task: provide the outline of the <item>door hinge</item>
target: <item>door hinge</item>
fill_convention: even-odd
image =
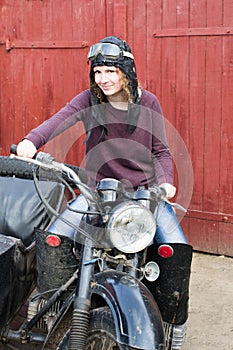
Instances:
[[[38,40],[32,41],[19,41],[21,40],[11,41],[8,37],[5,42],[6,51],[10,51],[13,49],[80,49],[85,48],[89,46],[89,42],[85,41],[36,41]]]

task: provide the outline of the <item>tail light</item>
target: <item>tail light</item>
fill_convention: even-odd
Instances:
[[[53,247],[57,247],[60,246],[61,242],[60,236],[59,238],[58,236],[54,234],[51,234],[46,237],[46,242],[49,246]]]
[[[161,257],[165,258],[169,258],[170,257],[174,254],[174,250],[173,249],[170,245],[164,244],[162,245],[158,248],[158,253]]]

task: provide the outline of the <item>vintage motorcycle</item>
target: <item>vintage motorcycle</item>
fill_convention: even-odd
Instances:
[[[148,189],[140,188],[134,192],[127,192],[122,183],[114,179],[104,179],[99,182],[94,190],[87,186],[85,172],[77,167],[56,162],[48,153],[39,152],[36,158],[30,160],[13,156],[0,158],[0,193],[2,200],[0,223],[0,336],[2,343],[17,341],[22,343],[41,344],[41,349],[48,350],[118,350],[142,349],[147,350],[168,350],[179,349],[184,340],[183,334],[176,333],[173,327],[162,318],[161,314],[168,312],[162,306],[160,295],[160,286],[167,277],[166,271],[172,268],[173,261],[179,257],[182,244],[160,244],[153,243],[156,225],[153,213],[160,201],[166,201],[165,193],[161,188],[154,186]],[[64,233],[54,234],[46,229],[65,208],[82,217],[78,226],[73,222],[63,222],[76,231],[74,237]],[[13,328],[12,323],[23,304],[27,309],[27,317],[17,330]],[[84,213],[72,207],[73,200],[80,194],[85,198],[87,208]],[[187,259],[191,255],[188,248]],[[171,297],[168,304],[172,304]]]

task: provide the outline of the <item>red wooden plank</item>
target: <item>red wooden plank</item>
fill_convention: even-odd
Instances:
[[[60,6],[60,12],[61,16],[59,20],[61,29],[61,32],[58,38],[60,39],[58,40],[69,41],[73,39],[73,25],[71,20],[72,18],[73,12],[75,12],[74,6],[72,1],[67,1],[62,0],[64,1],[60,1],[59,8]],[[57,5],[57,2],[55,2],[53,3]],[[63,19],[65,18],[66,20]]]
[[[106,5],[105,3],[106,9],[105,25],[106,27],[106,36],[113,35],[114,31],[113,21],[114,5],[114,1],[112,0],[106,0]]]
[[[223,11],[223,1],[209,0],[206,2],[207,8],[207,22],[206,22],[208,27],[215,26],[220,26],[222,25]]]
[[[205,86],[206,64],[206,38],[198,37],[190,37],[190,44],[190,100],[189,104],[190,108],[190,144],[189,148],[192,160],[194,171],[194,186],[191,207],[193,209],[202,210],[205,199],[203,195],[203,179],[204,169],[203,165],[204,145],[205,106]],[[206,26],[206,2],[202,1],[193,1],[188,4],[190,5],[189,16],[190,28],[202,28]],[[197,236],[199,237],[201,233]]]
[[[219,185],[221,174],[221,166],[220,159],[221,155],[220,151],[221,145],[221,121],[222,117],[221,102],[222,95],[221,84],[221,71],[219,68],[222,64],[222,42],[221,38],[213,37],[212,38],[208,37],[206,43],[206,62],[208,63],[206,67],[206,106],[205,111],[206,115],[205,120],[205,144],[204,167],[204,196],[205,200],[203,210],[208,211],[219,211],[220,189]],[[207,3],[207,18],[206,22],[208,26],[218,25],[222,25],[222,3],[211,1]],[[218,237],[215,235],[213,241],[215,244],[217,252],[219,252],[219,224],[215,224],[218,230]]]
[[[93,12],[92,14],[90,13],[86,23],[86,30],[88,34],[89,32],[89,36],[91,39],[91,43],[93,43],[107,36],[106,27],[106,13],[105,0],[94,0],[94,4],[92,0],[92,5],[89,5],[93,8]],[[90,30],[90,18],[92,18],[93,22],[93,27],[91,27],[95,30]]]
[[[216,243],[219,239],[219,224],[212,221],[201,220],[189,218],[185,217],[182,222],[181,225],[186,234],[187,239],[189,243],[193,246],[195,250],[208,252],[209,253],[217,253]]]
[[[194,28],[201,27],[201,28],[206,27],[206,21],[207,1],[197,0],[193,1],[190,1],[189,4],[190,8],[189,12],[190,20],[190,28]]]
[[[42,119],[41,121],[46,119],[54,112],[55,112],[53,108],[54,90],[52,83],[53,71],[52,73],[54,59],[54,55],[55,55],[54,51],[48,50],[43,50],[43,61],[41,69],[42,69],[42,89],[43,93],[42,98],[42,104],[43,114]]]
[[[179,28],[188,28],[189,26],[189,2],[185,0],[177,0],[176,5],[176,27]]]
[[[175,91],[176,93],[176,39],[170,38],[164,38],[162,41],[162,55],[161,59],[162,63],[161,68],[162,89],[161,90],[161,101],[165,117],[175,126],[175,107],[176,99],[175,101],[176,96]]]
[[[189,145],[189,133],[190,129],[189,120],[189,42],[187,38],[177,38],[176,41],[177,48],[176,51],[176,99],[175,111],[176,119],[176,126],[187,146]]]
[[[176,52],[176,82],[174,114],[175,114],[175,126],[177,131],[187,147],[189,147],[190,137],[189,100],[189,43],[187,38],[177,38],[176,43],[177,47]],[[181,147],[181,141],[179,138],[174,146],[175,148],[176,152],[173,151],[176,156],[174,159],[174,164],[175,184],[177,188],[178,197],[177,199],[180,204],[184,205],[184,202],[181,202],[181,198],[185,196],[185,208],[188,204],[193,190],[193,180],[192,167],[188,167],[188,156]],[[170,144],[175,142],[176,139],[171,139]]]
[[[25,38],[31,38],[34,40],[41,38],[42,33],[43,29],[41,25],[42,21],[42,14],[43,6],[42,1],[32,1],[32,8],[31,17],[32,19],[31,26],[28,28],[29,30],[28,36]],[[23,6],[28,6],[27,4]]]
[[[42,1],[41,4],[41,27],[43,28],[41,31],[40,39],[44,41],[54,40],[54,34],[52,28],[52,18],[53,20],[52,3],[54,2],[50,1],[46,2]],[[57,6],[57,9],[59,9],[59,6]]]
[[[172,38],[164,38],[162,41],[162,55],[161,59],[162,63],[161,71],[162,81],[162,103],[165,116],[175,126],[175,106],[176,72],[176,39]],[[176,2],[170,0],[162,1],[162,29],[172,28],[176,28]]]
[[[233,1],[231,0],[224,0],[223,5],[223,10],[222,14],[223,20],[223,26],[232,26],[233,24]]]
[[[233,213],[232,205],[233,187],[233,173],[232,169],[233,159],[233,121],[232,117],[233,105],[233,87],[232,83],[233,79],[233,67],[232,63],[233,55],[233,41],[226,37],[223,41],[223,52],[222,75],[222,102],[221,106],[222,110],[221,138],[221,154],[220,171],[221,175],[220,182],[220,191],[221,195],[220,198],[219,211],[226,213]]]
[[[154,30],[161,29],[162,20],[161,15],[161,1],[151,0],[147,2],[147,24],[148,28],[147,43],[147,88],[157,95],[160,100],[161,93],[161,60],[161,45],[162,39],[153,39],[152,32],[150,32],[150,28]],[[156,21],[154,20],[156,16]]]
[[[36,126],[40,123],[41,119],[41,110],[42,112],[41,99],[42,94],[41,87],[41,68],[40,70],[41,54],[38,52],[36,53],[32,51],[26,52],[22,49],[22,53],[24,61],[24,68],[23,79],[24,89],[23,87],[24,95],[24,100],[22,105],[23,109],[23,115],[25,128],[24,132],[28,133],[30,129]],[[21,134],[21,138],[25,135]]]
[[[190,128],[189,121],[189,61],[189,39],[184,37],[177,37],[176,42],[177,47],[176,52],[176,126],[182,137],[187,146],[189,145],[189,132]],[[182,28],[187,28],[189,25],[189,6],[186,0],[177,0],[176,7],[176,23],[177,27]]]
[[[4,46],[0,46],[0,55],[1,53],[0,61],[1,61],[0,65],[1,69],[0,73],[1,79],[1,94],[0,92],[1,100],[1,119],[0,140],[1,154],[9,153],[9,148],[13,133],[14,108],[13,85],[12,67],[11,56],[7,55],[7,53]],[[13,23],[13,17],[11,16],[11,12],[12,8],[8,6],[2,6],[1,11],[0,29],[1,41],[3,42],[12,35],[15,33],[12,31]],[[11,5],[14,6],[14,3]]]
[[[142,86],[147,86],[147,76],[146,72],[147,68],[147,55],[146,57],[147,49],[147,44],[146,40],[147,34],[146,11],[146,2],[135,1],[133,4],[133,13],[134,19],[133,23],[134,37],[135,46],[134,47],[134,53],[137,70],[137,74],[140,82]]]
[[[220,166],[220,155],[221,133],[221,70],[219,69],[222,63],[221,44],[221,40],[217,38],[207,38],[206,55],[206,59],[208,63],[206,67],[206,96],[205,119],[205,130],[204,169],[204,175],[203,179],[204,183],[204,195],[205,201],[203,209],[207,211],[210,211],[219,206],[219,196]]]
[[[203,196],[203,182],[204,170],[203,166],[204,144],[205,107],[205,80],[206,62],[205,58],[206,52],[205,53],[206,44],[204,38],[190,38],[190,82],[189,105],[190,133],[189,137],[190,137],[189,149],[194,170],[194,185],[191,208],[196,209],[202,209],[205,198]]]
[[[12,112],[13,105],[12,101],[14,97],[13,96],[13,89],[11,69],[11,63],[9,57],[7,60],[5,51],[4,46],[0,47],[1,61],[0,65],[1,87],[0,85],[1,90],[0,94],[1,98],[1,112],[0,119],[1,117],[0,138],[0,146],[1,154],[4,155],[8,151],[9,154],[10,139],[11,141],[12,139],[13,124],[12,122],[13,118],[12,117],[13,110]]]
[[[233,257],[233,227],[232,223],[226,224],[228,223],[220,223],[219,226],[219,243],[218,252],[225,255]]]
[[[18,143],[22,138],[25,134],[26,130],[25,125],[24,104],[25,100],[24,79],[24,73],[23,73],[25,68],[24,64],[25,60],[23,51],[19,52],[21,53],[15,54],[11,53],[12,61],[12,67],[14,71],[14,84],[13,82],[14,88],[14,125],[12,138],[10,143]]]
[[[176,28],[176,16],[177,10],[176,5],[176,1],[172,0],[163,0],[162,3],[162,28]]]
[[[126,40],[129,44],[133,52],[135,51],[134,48],[134,27],[133,25],[134,21],[134,17],[133,8],[134,0],[128,0],[126,3],[126,10],[127,14],[126,19],[126,36],[125,38]]]
[[[154,38],[173,37],[183,37],[204,36],[232,36],[233,34],[233,26],[228,26],[230,27],[210,27],[204,28],[206,27],[198,28],[182,28],[168,29],[156,30],[152,33]]]
[[[33,31],[34,16],[33,9],[33,3],[32,1],[28,1],[26,2],[22,2],[22,10],[20,16],[20,17],[22,21],[22,34],[24,38],[28,38],[34,39],[33,35],[35,35]]]
[[[126,22],[127,24],[126,15],[127,17],[126,8],[126,2],[119,0],[115,0],[113,4],[113,19],[112,17],[113,25],[113,32],[108,34],[108,35],[112,35],[113,34],[123,39],[126,39]]]
[[[4,110],[4,97],[5,97],[2,92],[5,90],[4,87],[5,75],[4,77],[3,72],[5,72],[4,51],[4,47],[0,45],[0,58],[1,56],[0,63],[0,102],[1,100],[0,109],[0,121],[1,119],[0,128],[0,155],[2,154],[3,146],[3,129],[2,125]],[[2,28],[1,25],[0,23],[0,28]]]
[[[54,40],[58,40],[58,38],[61,38],[62,34],[62,28],[63,22],[62,17],[63,15],[60,10],[61,2],[60,0],[56,1],[52,1],[51,13],[51,17],[47,19],[50,21],[51,25],[51,38]],[[59,7],[59,12],[58,10]]]

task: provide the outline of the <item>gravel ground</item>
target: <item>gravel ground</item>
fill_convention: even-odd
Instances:
[[[185,345],[182,350],[233,350],[233,305],[232,301],[233,283],[233,258],[203,254],[194,253],[194,256],[192,265],[190,305],[190,313],[188,323],[188,331]]]

